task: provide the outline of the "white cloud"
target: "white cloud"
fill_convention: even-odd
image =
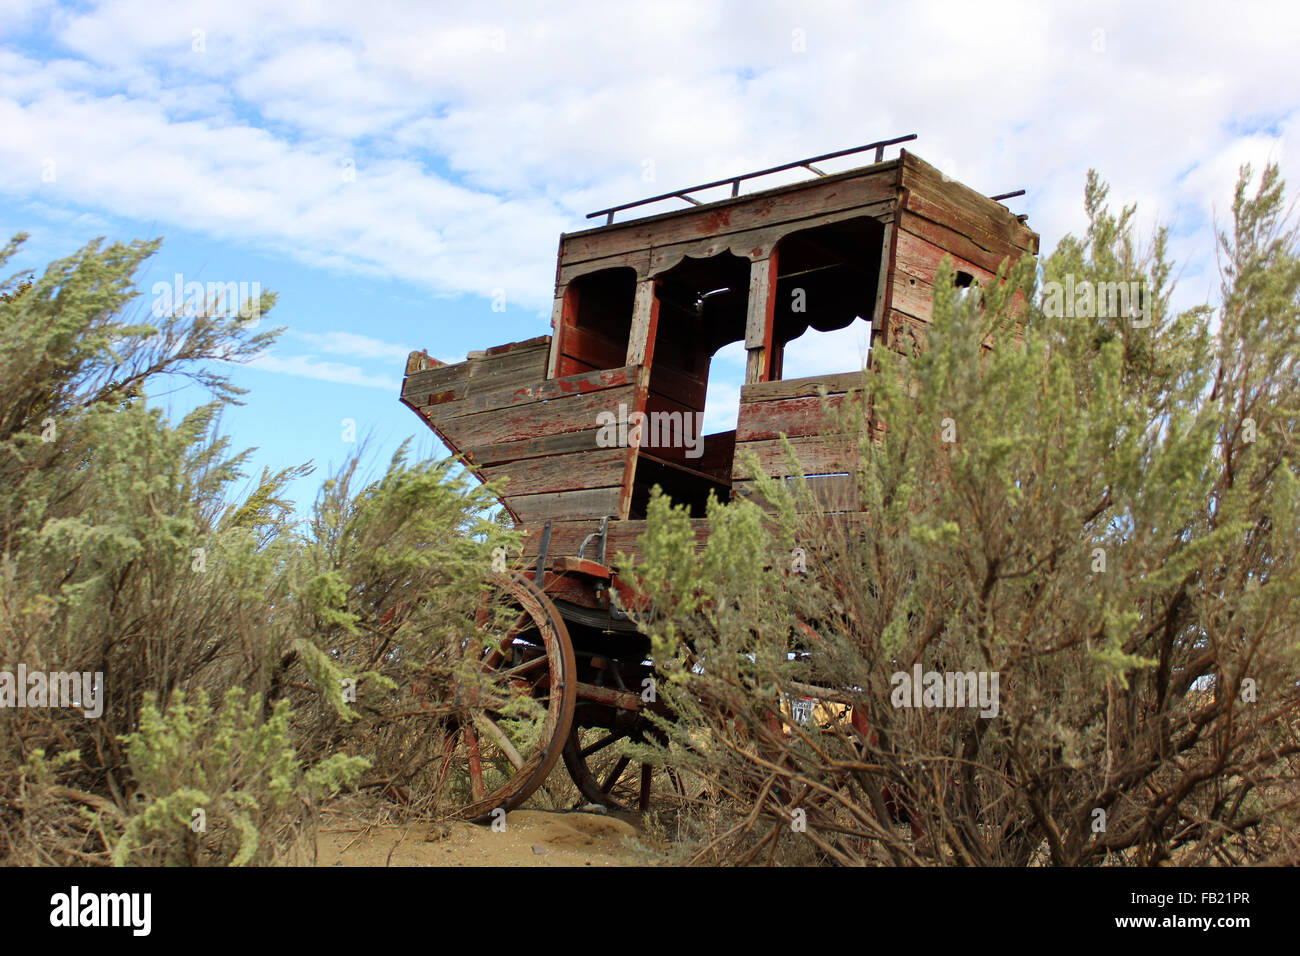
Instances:
[[[245,364],[251,368],[340,384],[385,390],[397,395],[400,391],[400,382],[389,376],[368,374],[358,366],[318,360],[311,356],[301,355],[284,358],[264,354]]]
[[[1300,6],[1204,2],[1134,6],[1106,0],[1063,8],[1011,1],[974,10],[964,3],[910,4],[663,2],[626,11],[592,0],[562,6],[481,2],[454,14],[419,2],[263,4],[260,0],[109,0],[67,12],[32,7],[23,23],[50,22],[61,58],[0,53],[0,189],[18,198],[172,225],[216,238],[255,243],[317,266],[413,280],[441,295],[507,293],[511,301],[545,312],[551,292],[556,234],[588,226],[582,214],[594,208],[883,136],[917,131],[916,152],[986,194],[1028,188],[1012,208],[1028,212],[1048,251],[1063,232],[1081,229],[1083,174],[1093,166],[1112,182],[1115,204],[1133,200],[1198,232],[1173,245],[1195,275],[1209,267],[1208,210],[1226,208],[1238,159],[1273,152],[1297,183],[1293,38],[1300,33]],[[42,161],[57,159],[57,182],[41,182]],[[643,181],[644,161],[653,160],[655,181]],[[355,162],[356,182],[344,182],[347,160]]]
[[[317,350],[329,354],[347,355],[367,359],[380,359],[391,362],[404,362],[413,349],[404,345],[388,343],[368,336],[346,332],[335,331],[323,333],[297,332],[293,334],[315,346]]]
[[[711,376],[706,398],[703,430],[705,434],[713,434],[724,431],[728,431],[736,428],[740,398],[740,385],[744,379],[743,371],[737,382],[718,380]]]
[[[870,347],[871,325],[864,320],[856,320],[845,328],[826,332],[809,329],[804,335],[786,344],[782,364],[782,378],[793,378],[858,371],[865,366]]]

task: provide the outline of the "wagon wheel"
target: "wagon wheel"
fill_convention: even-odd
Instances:
[[[641,720],[630,726],[613,728],[573,726],[565,745],[563,754],[566,767],[572,779],[582,795],[590,802],[614,810],[630,812],[635,808],[621,802],[612,793],[632,761],[630,756],[620,755],[612,768],[598,770],[591,763],[596,756],[625,738],[640,743],[652,732]],[[653,778],[653,765],[643,762],[640,767],[636,811],[645,814],[649,808]],[[670,769],[668,775],[679,794],[685,795],[684,787],[678,774]]]
[[[460,806],[455,815],[481,821],[498,808],[508,811],[520,805],[540,786],[559,759],[571,729],[576,698],[576,662],[568,631],[555,606],[536,584],[518,574],[496,574],[480,603],[474,627],[459,643],[457,673],[452,682],[453,704],[452,731],[446,739],[438,779],[452,783]]]

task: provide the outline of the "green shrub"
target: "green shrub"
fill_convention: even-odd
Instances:
[[[1224,268],[1222,305],[1171,314],[1163,231],[1144,258],[1132,238],[1132,208],[1113,216],[1094,177],[1087,186],[1088,234],[1066,240],[1041,264],[1045,280],[1142,281],[1150,308],[1150,325],[1115,316],[1072,319],[1042,308],[1032,262],[1008,263],[990,286],[966,295],[941,271],[924,349],[907,356],[880,349],[862,385],[881,429],[867,431],[859,404],[841,422],[862,453],[856,472],[861,521],[806,513],[784,482],[759,483],[771,515],[746,501],[710,508],[712,538],[697,557],[685,513],[652,500],[638,577],[658,615],[645,621],[679,721],[663,725],[671,746],[663,758],[694,774],[726,812],[698,847],[699,859],[984,865],[1287,862],[1300,860],[1294,829],[1300,733],[1300,459],[1300,255],[1276,167],[1266,169],[1253,194],[1244,170],[1220,252]],[[998,675],[998,711],[897,706],[893,676],[922,672]],[[789,700],[810,696],[834,702],[804,726],[784,715]],[[790,561],[795,547],[807,551],[806,573]]]
[[[291,848],[304,832],[314,832],[315,801],[353,784],[370,764],[363,758],[337,754],[305,770],[290,742],[288,704],[280,700],[267,720],[263,718],[261,701],[238,688],[230,688],[219,712],[214,711],[202,689],[190,704],[179,690],[163,713],[150,698],[143,707],[139,731],[122,737],[135,792],[124,828],[111,849],[115,865],[241,865],[271,863]]]

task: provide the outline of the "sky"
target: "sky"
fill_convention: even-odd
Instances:
[[[193,0],[64,3],[0,0],[0,232],[32,235],[10,270],[38,269],[94,239],[164,238],[163,247],[136,279],[147,312],[156,282],[235,282],[277,292],[279,304],[261,322],[286,329],[268,353],[228,372],[250,394],[222,419],[237,448],[256,447],[250,472],[313,461],[320,470],[291,489],[302,505],[362,438],[379,464],[408,436],[418,458],[446,454],[434,436],[397,398],[407,352],[421,348],[440,359],[549,332],[558,237],[591,226],[587,212],[669,190],[894,136],[917,133],[908,149],[985,195],[1027,190],[1007,204],[1041,234],[1043,253],[1085,225],[1082,198],[1088,168],[1110,182],[1112,205],[1138,203],[1140,228],[1169,225],[1181,307],[1214,300],[1218,285],[1212,236],[1225,225],[1238,166],[1277,161],[1289,182],[1299,183],[1300,4],[1073,2],[642,2],[492,3]],[[861,354],[866,334],[854,328],[790,347],[785,376],[845,370],[846,355]],[[709,432],[733,423],[744,356],[738,345],[718,353],[706,421]],[[203,399],[190,387],[151,394],[178,416]],[[830,172],[860,164],[850,157],[823,165]],[[789,180],[778,177],[749,184],[754,190]]]

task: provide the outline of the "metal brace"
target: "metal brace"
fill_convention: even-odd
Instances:
[[[609,518],[606,516],[601,518],[598,530],[587,536],[580,545],[577,556],[581,559],[584,555],[587,547],[593,539],[598,540],[596,561],[602,565],[605,565],[606,557],[607,533]]]
[[[539,550],[538,561],[535,576],[535,581],[539,587],[544,586],[545,565],[547,560],[552,529],[552,521],[548,520],[544,525]]]

